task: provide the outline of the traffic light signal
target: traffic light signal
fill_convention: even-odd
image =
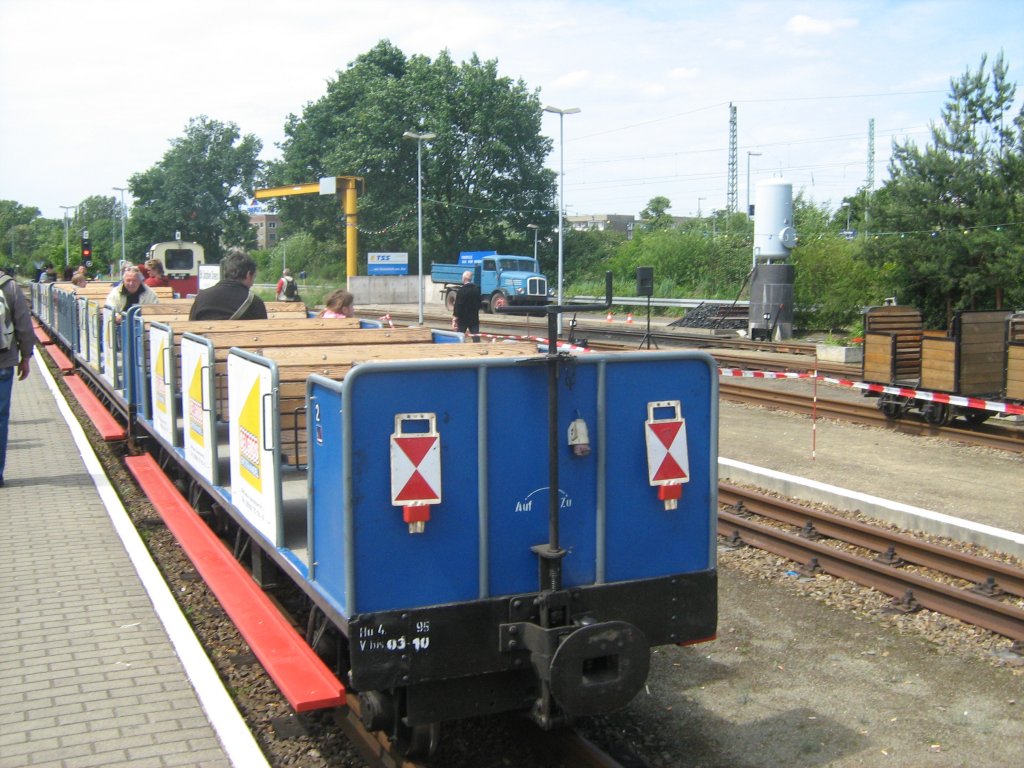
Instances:
[[[89,238],[82,238],[81,243],[81,251],[82,259],[86,260],[91,258],[92,252],[91,242]]]

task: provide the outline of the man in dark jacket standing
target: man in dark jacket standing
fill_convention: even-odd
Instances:
[[[470,334],[473,342],[479,342],[479,315],[481,296],[479,286],[472,282],[473,271],[465,271],[462,276],[462,285],[457,292],[454,304],[452,324],[460,333]]]
[[[220,262],[221,278],[219,282],[209,288],[198,291],[190,311],[189,320],[258,319],[267,319],[267,312],[265,302],[251,291],[255,276],[256,268],[255,262],[242,248],[231,248]]]
[[[0,334],[0,404],[0,489],[4,486],[4,473],[7,449],[10,413],[15,375],[19,381],[26,379],[30,371],[30,362],[35,344],[35,339],[29,306],[21,290],[13,279],[0,270],[0,300],[5,302],[5,315],[13,325],[13,337],[8,340],[4,334]]]

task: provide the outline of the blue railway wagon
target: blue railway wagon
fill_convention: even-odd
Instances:
[[[529,709],[542,725],[554,725],[561,717],[609,711],[627,703],[645,683],[651,646],[711,639],[716,632],[717,372],[711,356],[694,351],[582,356],[562,365],[558,380],[558,435],[582,420],[593,443],[579,452],[564,439],[559,447],[558,552],[552,555],[547,410],[548,360],[415,361],[359,365],[340,382],[312,375],[308,385],[311,531],[308,578],[341,617],[349,638],[350,681],[370,712],[393,713],[409,726],[509,709]],[[422,533],[413,533],[395,484],[415,485],[414,496],[434,495]],[[652,479],[667,455],[685,477],[679,500],[665,501]],[[683,455],[650,445],[649,422],[681,425]],[[392,455],[396,438],[420,439],[430,446],[415,467],[397,465]],[[560,583],[553,584],[545,558],[560,561]],[[374,725],[389,728],[387,713]]]

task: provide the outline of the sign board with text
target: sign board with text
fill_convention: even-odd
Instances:
[[[408,252],[379,252],[377,253],[368,253],[368,275],[408,275]]]

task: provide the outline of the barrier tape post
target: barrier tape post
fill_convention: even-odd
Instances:
[[[816,459],[816,417],[817,395],[817,389],[818,379],[817,368],[815,368],[814,373],[812,389],[812,452],[811,457],[814,462]]]

